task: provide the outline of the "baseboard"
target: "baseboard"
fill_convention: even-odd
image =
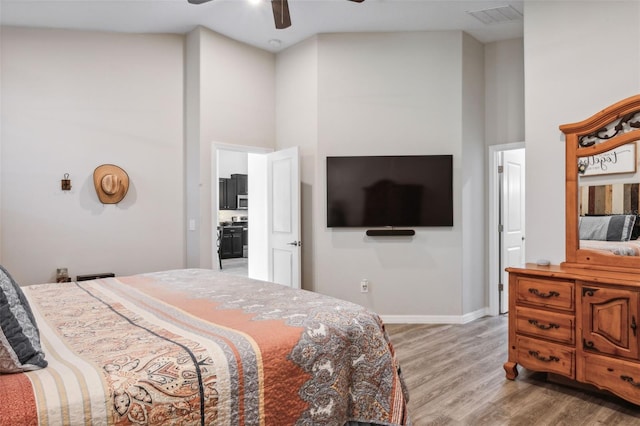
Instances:
[[[379,315],[385,324],[464,324],[489,315],[489,308],[486,307],[479,310],[459,316],[447,315]]]
[[[486,316],[490,316],[490,309],[489,307],[485,307],[476,311],[468,313],[463,315],[462,318],[463,319],[462,324],[464,324]]]

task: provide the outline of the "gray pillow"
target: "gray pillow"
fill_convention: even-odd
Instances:
[[[636,219],[636,215],[610,215],[608,216],[583,216],[579,218],[579,235],[581,240],[619,241],[628,241],[631,237],[634,225]]]
[[[24,293],[6,270],[0,265],[0,374],[7,373],[14,373],[39,369],[48,366],[41,348],[39,333],[33,314]]]

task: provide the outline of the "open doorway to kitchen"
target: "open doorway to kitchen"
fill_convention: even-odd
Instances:
[[[249,189],[248,182],[251,171],[248,162],[249,153],[258,153],[263,154],[271,151],[264,148],[215,143],[212,150],[213,161],[215,172],[212,176],[217,185],[213,185],[212,201],[214,214],[212,219],[214,232],[213,264],[226,273],[244,276],[248,276],[250,256],[249,233]]]
[[[213,263],[223,271],[277,283],[295,288],[301,288],[301,213],[299,159],[299,149],[295,146],[277,151],[261,148],[220,144],[214,144],[211,151],[212,180],[218,180],[212,186],[212,223],[216,224],[212,242]],[[243,187],[245,177],[247,181],[246,194]]]

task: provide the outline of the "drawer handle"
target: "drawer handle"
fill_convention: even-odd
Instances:
[[[620,379],[630,384],[635,387],[640,387],[640,384],[636,383],[632,377],[624,375],[620,376]]]
[[[539,352],[531,350],[530,349],[529,354],[540,361],[545,362],[553,362],[551,361],[559,362],[560,360],[558,357],[551,355],[547,358],[544,357],[539,355]]]
[[[553,361],[557,362],[561,360],[557,356],[549,355],[549,359],[542,356],[539,355],[541,354],[537,351],[529,351],[529,355],[530,355],[539,361],[545,362],[549,362]]]
[[[583,349],[587,349],[597,351],[599,352],[599,350],[595,345],[593,341],[586,341],[586,339],[583,339]]]
[[[540,293],[538,289],[532,288],[531,289],[530,287],[529,292],[539,297],[543,298],[558,297],[560,294],[558,292],[554,291],[550,291],[550,292],[546,294],[544,293]]]
[[[549,330],[554,328],[558,329],[561,327],[557,324],[553,323],[549,323],[549,325],[539,324],[537,320],[533,319],[529,319],[528,322],[533,325],[543,330]]]
[[[632,316],[632,321],[630,326],[633,332],[634,338],[636,335],[637,326],[636,323],[635,316]]]

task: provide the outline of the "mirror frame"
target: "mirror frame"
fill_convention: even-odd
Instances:
[[[566,204],[565,208],[566,218],[566,260],[562,265],[583,268],[617,270],[640,269],[640,256],[620,256],[601,251],[580,248],[579,244],[578,215],[579,217],[578,158],[599,154],[640,139],[640,114],[636,118],[635,113],[640,113],[640,94],[625,99],[616,103],[580,122],[561,125],[560,130],[565,134],[566,152],[565,160],[566,178]],[[606,127],[619,119],[625,125],[620,126],[623,133],[610,136],[606,134]],[[585,138],[599,140],[588,146],[581,146],[580,142]]]

